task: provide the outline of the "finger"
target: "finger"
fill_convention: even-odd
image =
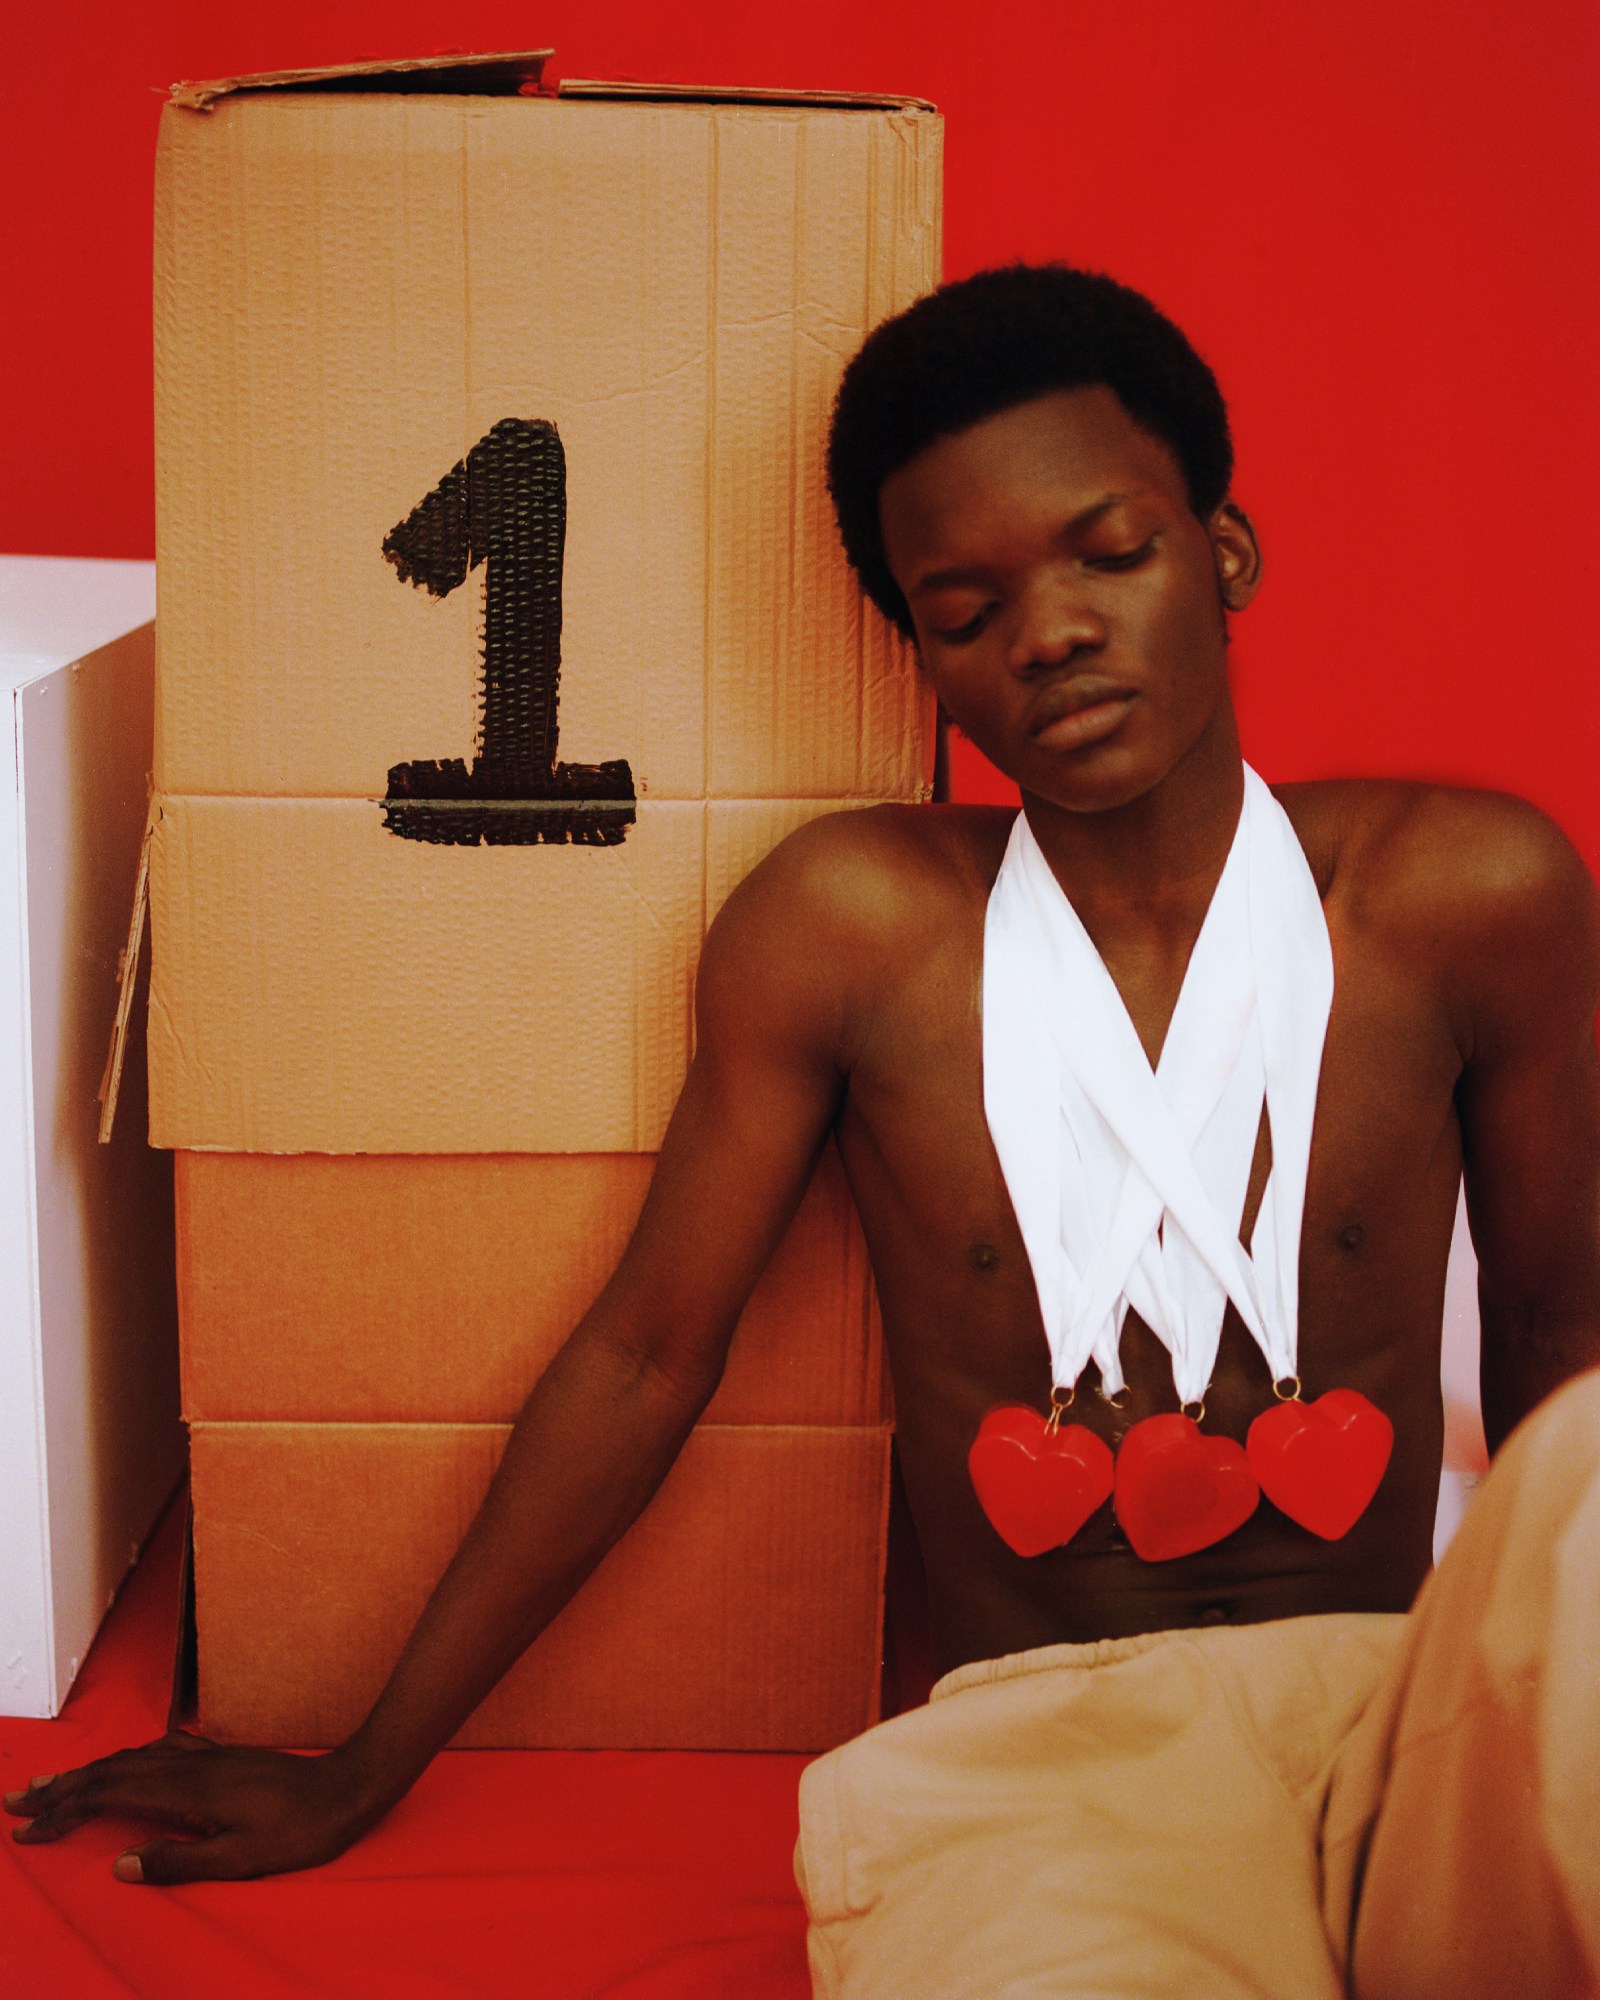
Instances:
[[[48,1810],[53,1798],[57,1803],[63,1795],[64,1780],[70,1780],[75,1774],[69,1773],[62,1776],[46,1775],[33,1778],[25,1789],[5,1794],[3,1800],[4,1808],[14,1816],[29,1818]]]
[[[53,1780],[40,1792],[29,1791],[25,1812],[27,1824],[13,1833],[14,1840],[55,1840],[95,1816],[110,1815],[143,1819],[165,1828],[210,1835],[218,1829],[203,1801],[204,1787],[195,1785],[196,1772],[186,1759],[175,1759],[147,1749],[125,1752],[90,1764]]]
[[[16,1816],[27,1816],[41,1810],[41,1795],[54,1781],[54,1773],[32,1778],[27,1787],[4,1794],[0,1801],[6,1811]]]
[[[250,1868],[244,1846],[235,1836],[221,1835],[189,1841],[157,1841],[124,1851],[113,1864],[113,1872],[119,1880],[165,1886],[203,1880],[237,1880],[261,1871]]]
[[[5,1794],[2,1803],[7,1811],[18,1817],[31,1817],[48,1810],[87,1788],[96,1786],[108,1773],[114,1776],[148,1761],[152,1752],[160,1753],[165,1745],[158,1743],[118,1752],[61,1774],[50,1774],[34,1777],[26,1789]]]
[[[81,1799],[67,1801],[53,1808],[43,1810],[13,1830],[12,1839],[19,1844],[39,1844],[51,1842],[71,1832],[95,1815],[96,1807]]]

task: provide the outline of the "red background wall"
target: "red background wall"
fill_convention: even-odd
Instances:
[[[1148,291],[1183,324],[1217,369],[1234,409],[1241,497],[1268,551],[1268,586],[1236,632],[1238,683],[1249,754],[1274,779],[1344,772],[1414,773],[1515,788],[1548,807],[1600,865],[1593,632],[1600,621],[1600,267],[1600,11],[1588,0],[1526,0],[1513,18],[1497,0],[1071,0],[974,8],[944,0],[816,0],[805,10],[631,0],[341,0],[67,1],[8,10],[0,129],[7,295],[0,322],[5,403],[0,549],[144,557],[152,551],[149,263],[151,158],[162,87],[172,79],[432,50],[555,44],[565,74],[905,90],[937,100],[948,115],[946,271],[952,276],[1010,256],[1059,256],[1105,268]],[[970,756],[956,767],[967,797],[986,783]]]

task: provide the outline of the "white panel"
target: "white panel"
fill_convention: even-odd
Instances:
[[[109,1600],[182,1467],[177,1407],[169,1162],[144,1146],[139,1052],[129,1055],[133,1094],[112,1147],[98,1146],[96,1093],[111,1026],[143,819],[151,745],[154,580],[149,564],[0,557],[0,1713],[43,1718],[57,1713]]]
[[[0,1714],[41,1717],[55,1713],[46,1535],[44,1441],[38,1362],[37,1288],[33,1246],[32,1116],[29,1063],[16,697],[0,696],[0,1024]]]
[[[33,1139],[35,1259],[46,1466],[55,1689],[63,1700],[104,1612],[181,1470],[170,1160],[145,1144],[138,1080],[143,1051],[129,1051],[134,1087],[109,1146],[98,1144],[98,1091],[116,1002],[117,978],[145,817],[153,709],[154,634],[148,624],[80,662],[37,681],[18,697]]]
[[[0,556],[0,687],[15,688],[55,668],[72,663],[155,616],[154,563],[84,558]]]

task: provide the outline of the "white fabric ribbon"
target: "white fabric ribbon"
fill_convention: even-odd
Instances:
[[[1130,1306],[1170,1350],[1179,1399],[1201,1401],[1212,1374],[1229,1298],[1279,1381],[1297,1373],[1300,1234],[1317,1087],[1333,989],[1332,953],[1318,888],[1289,820],[1262,780],[1247,766],[1241,820],[1189,963],[1154,1073],[1115,985],[1020,812],[987,907],[983,984],[984,1110],[1034,1274],[1057,1388],[1069,1390],[1093,1357],[1108,1395],[1124,1387],[1118,1344]],[[1264,1101],[1271,1135],[1271,1169],[1248,1253],[1238,1237]]]

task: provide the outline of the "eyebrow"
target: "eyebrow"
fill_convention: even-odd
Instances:
[[[918,579],[906,594],[908,599],[936,589],[968,585],[987,577],[989,571],[982,565],[960,565],[930,572]],[[1102,516],[1116,507],[1143,496],[1141,490],[1108,494],[1071,516],[1064,525],[1062,532],[1069,535],[1091,526]]]

